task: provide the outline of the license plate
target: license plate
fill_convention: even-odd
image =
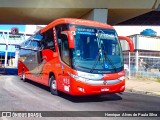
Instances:
[[[101,88],[101,92],[104,92],[109,91],[109,88]]]

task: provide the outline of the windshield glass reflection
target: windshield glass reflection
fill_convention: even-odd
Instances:
[[[114,30],[108,29],[97,28],[84,26],[74,26],[76,25],[70,27],[74,35],[75,41],[75,47],[72,51],[72,64],[74,68],[79,69],[88,70],[88,72],[104,71],[107,72],[115,72],[119,71],[123,69],[123,64],[121,47],[116,33]]]

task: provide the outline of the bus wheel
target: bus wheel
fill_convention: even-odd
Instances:
[[[22,72],[22,79],[25,83],[26,79],[25,74],[23,70]]]
[[[51,76],[49,79],[50,83],[50,90],[51,94],[56,95],[58,95],[57,85],[56,80],[54,77],[55,76]]]

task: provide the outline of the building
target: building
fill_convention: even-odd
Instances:
[[[131,54],[129,51],[128,44],[126,42],[122,41],[121,44],[123,49],[124,59],[124,64],[128,65],[131,72],[134,71],[139,71],[156,72],[160,72],[160,36],[148,36],[137,34],[129,36],[133,41],[135,50]]]
[[[18,56],[18,52],[19,44],[20,44],[30,36],[31,35],[23,33],[19,33],[15,35],[14,36],[11,32],[1,31],[0,32],[0,60],[1,66],[4,65],[2,66],[9,67],[7,66],[12,67],[17,67]]]
[[[17,67],[18,59],[19,45],[32,35],[36,32],[43,27],[45,26],[43,25],[0,25],[0,66],[9,67]]]

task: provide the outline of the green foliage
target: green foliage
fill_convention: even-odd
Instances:
[[[135,76],[134,79],[141,80],[150,80],[155,81],[160,83],[160,77],[152,77],[140,76]]]
[[[158,77],[156,81],[160,83],[160,77],[159,79]]]

